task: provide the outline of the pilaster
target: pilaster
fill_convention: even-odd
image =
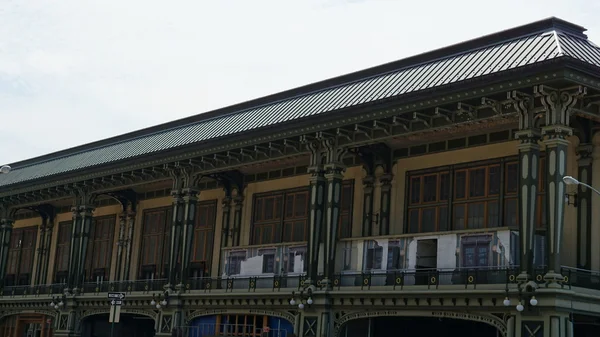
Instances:
[[[578,268],[591,269],[592,223],[592,190],[582,185],[579,185],[577,195],[578,200],[577,215],[577,264]],[[577,147],[576,153],[579,157],[577,162],[578,164],[578,180],[583,183],[593,186],[592,181],[593,170],[592,163],[592,154],[593,148],[592,144],[583,144]]]
[[[167,279],[168,277],[168,284],[164,287],[171,288],[177,284],[178,272],[177,266],[179,261],[180,256],[181,234],[184,221],[185,204],[181,187],[181,177],[176,173],[172,175],[173,177],[173,188],[171,192],[171,195],[173,199],[172,204],[172,226],[171,226],[169,259],[168,272]]]
[[[306,144],[310,152],[311,157],[308,172],[311,175],[309,180],[310,186],[310,210],[309,227],[307,279],[305,280],[305,284],[308,285],[316,283],[318,274],[319,258],[319,252],[324,230],[323,222],[325,205],[325,194],[326,186],[325,172],[322,165],[321,154],[321,147],[319,143],[315,141],[311,141]]]
[[[374,202],[373,198],[374,192],[374,178],[371,174],[362,179],[363,181],[363,213],[362,232],[362,236],[369,237],[367,236],[372,236],[373,210]]]
[[[345,168],[343,164],[343,158],[347,152],[347,149],[338,145],[336,139],[326,139],[322,141],[326,151],[326,162],[324,166],[327,185],[326,215],[324,237],[324,278],[322,282],[326,287],[332,286],[332,280],[334,279],[336,250],[338,235],[338,228],[340,220],[341,200],[341,190]]]
[[[234,205],[234,216],[233,220],[232,239],[232,246],[239,246],[240,244],[241,229],[242,219],[242,214],[244,198],[243,199],[242,191],[238,191],[237,194],[233,197]]]
[[[40,263],[38,263],[42,265],[41,267],[39,279],[39,284],[48,284],[52,282],[48,278],[48,269],[50,261],[52,236],[53,234],[53,218],[50,218],[45,228],[45,242],[43,243],[44,247],[44,251],[45,253]]]
[[[44,263],[43,263],[46,253],[47,255],[46,238],[48,222],[48,217],[44,215],[40,214],[42,218],[42,222],[39,228],[39,241],[40,243],[37,249],[38,256],[37,261],[35,268],[36,272],[35,273],[34,285],[39,285],[45,280],[42,276],[42,271]]]
[[[78,293],[79,289],[83,284],[85,263],[89,238],[93,216],[95,195],[88,190],[78,189],[74,193],[75,200],[74,205],[71,209],[73,222],[71,236],[71,244],[69,253],[68,274],[67,287],[72,288],[74,294]]]
[[[196,210],[197,210],[198,196],[199,190],[189,187],[184,190],[184,199],[185,207],[184,222],[182,234],[182,239],[183,243],[182,248],[181,271],[181,283],[189,277],[189,267],[193,242],[194,231]]]
[[[127,234],[125,240],[125,256],[123,272],[122,279],[124,280],[128,280],[130,276],[131,263],[132,257],[133,242],[133,238],[136,216],[136,214],[133,202],[127,214]]]
[[[508,329],[507,337],[573,337],[573,325],[567,313],[551,312],[544,312],[538,315],[534,315],[520,314],[512,317],[507,327]]]
[[[379,179],[381,186],[380,213],[379,212],[380,230],[379,235],[390,235],[390,217],[391,197],[392,183],[393,175],[389,173],[384,173]]]
[[[81,313],[75,310],[64,310],[59,313],[58,320],[56,323],[56,328],[53,332],[54,337],[81,337]]]
[[[534,240],[536,221],[536,215],[538,211],[537,199],[538,185],[540,177],[538,176],[539,168],[540,147],[538,143],[541,137],[541,133],[535,122],[534,101],[533,97],[520,93],[516,91],[508,92],[508,99],[511,101],[519,116],[519,130],[516,134],[516,139],[521,142],[518,146],[519,156],[519,170],[518,215],[519,231],[520,273],[517,278],[520,282],[524,283],[531,279],[533,272],[533,260]]]
[[[124,247],[126,243],[125,239],[127,224],[127,210],[125,209],[119,216],[119,228],[117,244],[117,260],[115,280],[122,280],[122,271],[123,257]]]
[[[230,225],[231,207],[232,201],[230,192],[226,188],[225,192],[225,196],[222,200],[222,208],[223,214],[222,219],[221,241],[220,246],[218,250],[216,250],[218,257],[218,267],[217,276],[221,276],[223,271],[222,270],[223,263],[222,258],[222,254],[223,248],[228,247],[229,238],[231,229],[230,230]]]
[[[81,226],[80,237],[80,242],[79,251],[80,257],[78,262],[75,282],[73,285],[74,289],[82,287],[85,277],[85,263],[87,255],[88,250],[89,238],[91,233],[91,229],[93,218],[93,214],[94,208],[90,203],[86,203],[79,206],[79,214]]]
[[[0,247],[0,281],[2,281],[2,285],[4,284],[4,280],[6,273],[6,269],[8,258],[8,252],[10,244],[10,238],[11,238],[14,221],[10,218],[3,214],[3,218],[0,219],[0,234],[1,238]]]
[[[534,129],[518,131],[516,136],[520,143],[518,147],[519,153],[519,165],[520,171],[519,180],[518,207],[519,211],[520,251],[520,264],[521,270],[518,279],[521,282],[525,282],[531,279],[531,275],[533,275],[533,261],[534,241],[536,222],[536,215],[540,206],[537,202],[538,185],[540,178],[538,175],[539,167],[540,147],[538,143],[540,136],[539,132]]]
[[[540,99],[544,107],[546,124],[542,129],[542,135],[545,136],[544,143],[546,147],[547,162],[546,166],[547,196],[547,223],[546,239],[548,255],[548,271],[543,278],[554,286],[565,278],[561,275],[561,248],[564,225],[564,203],[565,185],[563,181],[567,168],[567,158],[569,142],[567,138],[572,135],[572,130],[569,125],[570,110],[580,96],[586,92],[581,86],[577,90],[565,91],[555,90],[545,86],[539,86],[534,89],[536,94]]]

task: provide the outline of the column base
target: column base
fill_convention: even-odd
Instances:
[[[530,280],[532,279],[531,275],[525,271],[523,271],[516,277],[516,281],[519,283],[526,283]]]
[[[560,287],[559,283],[564,281],[564,276],[552,270],[550,270],[543,276],[543,280],[547,282],[549,287]]]

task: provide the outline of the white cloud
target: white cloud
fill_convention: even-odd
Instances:
[[[198,113],[419,53],[554,15],[588,27],[590,38],[600,43],[600,25],[593,14],[598,12],[597,4],[582,0],[568,2],[507,0],[493,5],[489,2],[472,0],[448,1],[437,0],[414,2],[383,0],[314,0],[292,1],[269,0],[255,1],[237,0],[209,1],[106,0],[102,1],[68,0],[12,0],[4,3],[0,11],[0,139],[0,163],[20,160]]]

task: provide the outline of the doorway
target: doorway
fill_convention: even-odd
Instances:
[[[438,239],[424,239],[417,241],[417,254],[415,267],[416,271],[415,280],[415,284],[422,285],[428,284],[430,277],[431,272],[437,270],[437,261]]]

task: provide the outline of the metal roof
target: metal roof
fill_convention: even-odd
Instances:
[[[600,49],[592,43],[582,34],[577,34],[554,27],[514,38],[421,63],[403,67],[388,72],[308,93],[220,116],[130,139],[123,140],[83,151],[20,166],[16,165],[10,174],[0,175],[0,187],[124,160],[244,132],[364,104],[455,83],[563,57],[570,57],[600,68]]]

